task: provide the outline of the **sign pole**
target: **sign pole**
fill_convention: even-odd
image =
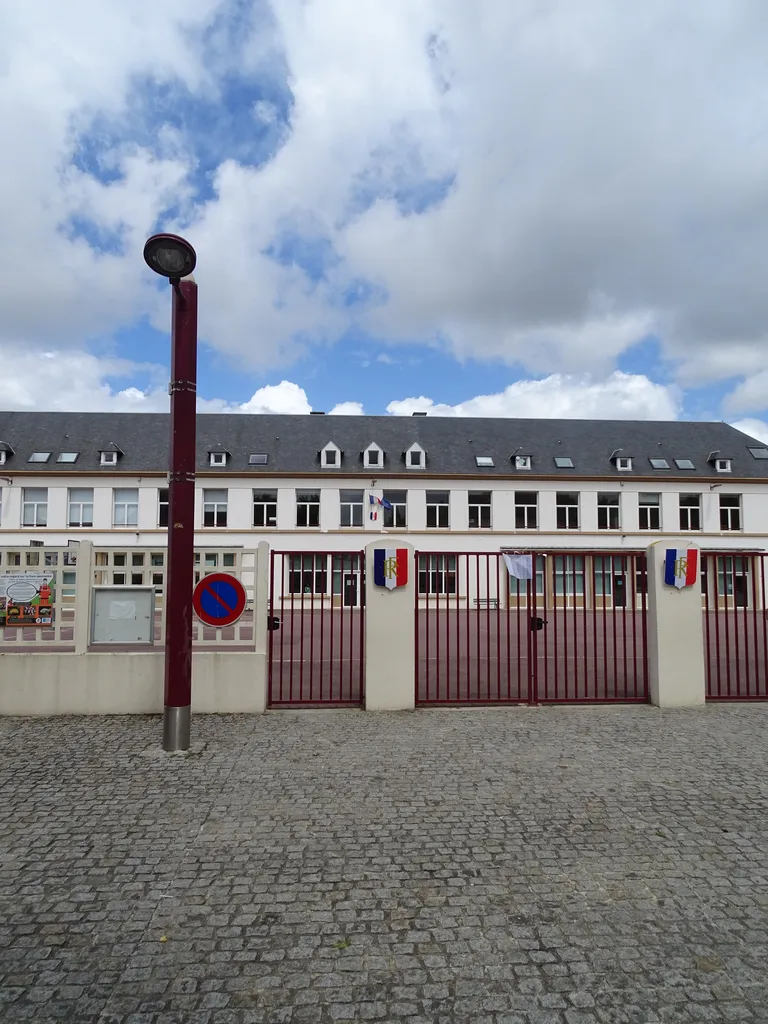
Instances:
[[[190,727],[194,566],[196,435],[197,313],[197,286],[192,276],[173,283],[171,372],[170,395],[170,453],[167,587],[164,613],[166,622],[163,735],[163,749],[167,751],[188,750],[190,743]]]

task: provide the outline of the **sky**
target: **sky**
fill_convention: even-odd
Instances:
[[[109,4],[99,0],[0,0],[0,134],[0,409],[165,410],[168,402],[170,293],[141,259],[145,239],[157,230],[184,234],[197,250],[200,323],[198,390],[200,411],[364,413],[725,420],[768,442],[768,4],[761,0],[645,0],[641,5],[599,0],[143,0]]]

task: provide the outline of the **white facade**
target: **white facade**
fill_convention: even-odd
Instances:
[[[405,538],[419,551],[492,551],[500,548],[644,550],[656,535],[682,533],[706,550],[766,549],[768,538],[768,496],[764,482],[735,480],[713,484],[691,479],[583,481],[560,479],[423,479],[407,474],[363,488],[359,477],[258,478],[219,474],[197,478],[196,500],[197,547],[255,547],[262,539],[278,550],[359,550],[376,535]],[[161,498],[168,488],[163,476],[79,476],[30,473],[0,480],[0,545],[27,545],[33,540],[56,546],[81,538],[100,546],[152,547],[165,544],[167,530]],[[387,498],[394,507],[389,511],[378,502]]]

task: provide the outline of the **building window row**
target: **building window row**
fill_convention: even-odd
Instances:
[[[381,517],[384,528],[404,529],[408,528],[408,492],[404,490],[384,490],[382,498],[366,496],[365,490],[340,489],[340,524],[341,528],[362,528],[366,522],[366,508],[369,501],[371,519]],[[521,531],[540,529],[539,493],[535,491],[514,491],[514,525],[496,523],[497,528]],[[139,488],[114,488],[112,492],[112,526],[116,528],[138,528]],[[582,528],[582,495],[577,491],[556,491],[555,496],[555,529],[573,532]],[[67,497],[67,525],[72,528],[94,527],[94,488],[70,488]],[[207,528],[228,528],[229,497],[227,488],[204,488],[202,494],[202,525]],[[43,487],[23,488],[21,522],[23,527],[46,527],[48,523],[48,489]],[[491,530],[494,526],[492,491],[469,491],[467,498],[467,523],[470,530]],[[702,493],[680,493],[678,497],[678,520],[665,528],[683,532],[702,531]],[[252,527],[257,528],[277,528],[278,489],[253,489],[252,494]],[[320,490],[295,489],[295,528],[316,528],[320,527]],[[426,491],[426,529],[449,529],[451,525],[451,495],[449,491]],[[597,528],[601,531],[619,531],[622,527],[620,491],[597,492]],[[641,491],[638,496],[638,530],[652,532],[662,530],[661,493]],[[742,530],[741,495],[725,493],[718,496],[720,530],[730,532]],[[169,515],[168,488],[160,488],[158,492],[158,526],[167,528]]]

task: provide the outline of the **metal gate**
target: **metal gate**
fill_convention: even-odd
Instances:
[[[532,579],[522,580],[510,574],[501,552],[481,553],[456,552],[416,553],[416,704],[452,704],[637,702],[648,701],[647,652],[647,593],[645,555],[637,553],[550,551],[521,553],[531,557]]]
[[[701,552],[701,581],[704,627],[704,641],[707,700],[768,700],[768,626],[766,598],[766,564],[768,554],[755,552]]]
[[[364,695],[364,657],[365,565],[364,552],[292,552],[272,551],[271,556],[269,611],[269,630],[268,702],[270,707],[293,706],[356,706],[362,703]]]

